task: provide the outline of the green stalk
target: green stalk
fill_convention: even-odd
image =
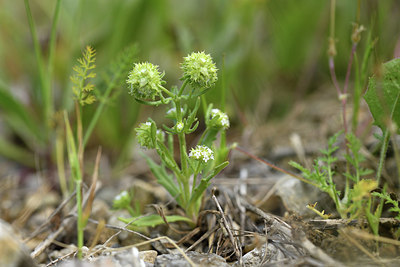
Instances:
[[[82,180],[81,170],[79,158],[74,139],[68,118],[67,112],[64,110],[64,116],[66,129],[67,147],[68,154],[71,171],[73,177],[75,181],[76,190],[77,212],[77,235],[78,257],[80,259],[82,259],[83,235],[84,226],[82,212],[82,194],[81,190]]]
[[[65,198],[67,197],[69,192],[65,175],[64,160],[64,143],[63,139],[64,137],[61,133],[60,129],[58,129],[57,132],[55,144],[56,156],[57,174],[58,172],[60,188],[63,196]]]
[[[196,169],[194,175],[193,181],[192,192],[191,194],[195,193],[194,192],[195,187],[196,189],[197,177],[200,171],[201,163],[200,161],[199,161]]]
[[[185,202],[187,203],[189,200],[190,193],[189,182],[188,172],[187,159],[186,146],[186,142],[185,138],[184,133],[180,132],[178,135],[179,145],[180,149],[181,167],[184,178],[183,184],[184,190]]]
[[[386,153],[388,146],[390,135],[389,130],[386,128],[384,132],[383,141],[383,143],[381,147],[379,162],[376,178],[379,187],[379,185],[383,167],[386,155]]]
[[[178,96],[179,98],[181,96],[184,90],[184,89],[188,83],[189,81],[186,79],[183,83],[179,91]]]
[[[57,29],[58,18],[59,18],[61,0],[57,0],[56,2],[56,6],[54,12],[51,31],[49,43],[49,51],[48,62],[47,71],[48,81],[49,91],[48,93],[49,109],[51,115],[53,111],[53,100],[52,102],[53,97],[51,89],[51,84],[53,75],[54,63],[54,57],[56,45]]]
[[[182,178],[183,188],[183,197],[186,204],[189,200],[190,192],[189,184],[188,171],[187,161],[186,144],[185,135],[183,132],[179,132],[178,135],[178,139],[180,151],[181,168],[182,172],[183,180]],[[174,101],[176,109],[177,118],[177,122],[182,122],[181,101],[180,97],[178,96],[179,97],[174,97]],[[182,86],[179,92],[183,92],[183,90],[187,83],[187,79]]]
[[[356,133],[358,122],[358,116],[359,112],[360,100],[362,92],[362,82],[360,77],[359,64],[357,54],[355,54],[354,57],[355,65],[354,63],[355,69],[355,78],[354,89],[353,106],[352,127],[352,133]]]
[[[392,141],[393,149],[395,157],[397,170],[399,182],[399,186],[400,184],[400,155],[399,148],[395,139],[396,133],[393,133],[392,131]]]
[[[331,165],[330,156],[328,156],[327,168],[328,172],[328,178],[331,186],[334,186],[333,177],[333,175]],[[339,211],[341,216],[342,211],[341,208],[341,204],[335,191],[333,190],[331,190],[331,192],[332,196],[331,196],[334,200],[336,207],[337,211]]]
[[[84,228],[83,224],[82,207],[82,196],[81,185],[82,183],[81,178],[76,180],[76,189],[77,209],[77,238],[78,254],[78,258],[82,260],[83,235],[83,232]]]
[[[45,124],[47,130],[50,126],[51,110],[51,96],[50,92],[49,81],[46,77],[45,69],[43,60],[43,56],[41,52],[40,44],[38,38],[35,25],[33,19],[29,3],[29,0],[24,0],[26,12],[31,33],[32,37],[33,43],[39,74],[40,81],[40,85],[41,105],[43,105],[43,117]]]
[[[101,101],[94,114],[89,124],[84,136],[83,141],[83,147],[85,147],[94,129],[95,125],[96,125],[103,110],[105,106],[105,101],[110,95],[113,88],[114,88],[116,78],[115,76],[106,89],[105,93],[103,97],[103,101]]]
[[[226,81],[225,64],[225,53],[222,58],[222,66],[221,83],[221,103],[220,101],[221,106],[221,110],[224,112],[225,112],[226,100],[226,90],[227,92]]]

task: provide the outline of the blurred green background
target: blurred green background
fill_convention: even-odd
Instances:
[[[222,85],[227,87],[227,111],[235,127],[240,130],[244,127],[244,123],[264,123],[269,120],[283,117],[298,100],[315,91],[323,84],[330,83],[326,52],[329,33],[329,15],[330,1],[314,0],[212,0],[192,1],[170,0],[61,0],[57,28],[53,74],[51,78],[51,89],[53,93],[54,117],[62,110],[74,110],[70,79],[73,66],[86,45],[92,45],[97,51],[97,84],[101,94],[106,72],[112,62],[125,49],[135,45],[135,61],[149,61],[160,66],[161,70],[166,72],[167,87],[178,83],[181,74],[179,66],[182,57],[193,51],[204,51],[211,54],[224,73],[217,86],[207,97],[218,107],[221,99]],[[24,1],[0,0],[0,82],[2,94],[0,98],[1,125],[0,153],[9,158],[32,166],[31,155],[51,158],[55,141],[54,132],[57,127],[53,125],[48,136],[40,137],[43,125],[41,96],[37,88],[40,84],[38,69],[26,12]],[[128,96],[126,87],[121,83],[115,86],[112,99],[108,101],[89,144],[93,147],[100,144],[112,155],[118,155],[130,145],[134,135],[132,129],[136,124],[138,117],[154,114],[154,108],[147,108],[139,114],[141,108]],[[400,2],[395,0],[361,1],[360,23],[367,28],[365,39],[369,30],[378,41],[373,58],[374,63],[391,59],[400,34]],[[343,80],[350,52],[352,24],[356,19],[357,1],[338,0],[336,4],[337,74],[339,79]],[[51,29],[56,0],[29,1],[44,61],[47,59]],[[98,103],[85,109],[84,117],[89,119]],[[30,130],[39,132],[37,137],[31,137]],[[246,117],[246,121],[240,119],[239,112]],[[359,50],[365,45],[362,39]],[[19,119],[22,123],[12,123]]]

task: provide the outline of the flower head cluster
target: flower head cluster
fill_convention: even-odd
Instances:
[[[131,198],[128,192],[124,190],[114,198],[113,204],[113,208],[116,209],[122,209],[128,206],[130,206],[131,202]]]
[[[225,129],[229,128],[230,124],[227,114],[218,109],[212,109],[211,112],[211,120],[215,119],[213,118],[218,118],[214,121],[216,122],[213,124],[214,127],[219,128]]]
[[[203,52],[196,52],[198,53],[193,53],[184,58],[184,62],[182,64],[182,69],[184,73],[182,78],[188,80],[190,85],[195,88],[210,88],[216,83],[217,79],[217,68],[210,55]]]
[[[162,76],[163,78],[164,74],[159,72],[158,66],[146,62],[144,63],[135,63],[133,69],[130,71],[127,82],[130,90],[129,93],[138,99],[144,100],[149,99],[154,100],[155,96],[160,92],[160,88],[163,83]]]
[[[153,140],[151,132],[151,122],[147,122],[145,123],[141,123],[138,128],[135,128],[136,134],[136,138],[139,144],[143,147],[147,148],[152,149],[156,147],[155,140]],[[165,135],[163,131],[159,129],[157,129],[156,133],[156,137],[157,141],[164,142],[165,139]]]
[[[189,154],[189,157],[198,160],[205,162],[208,162],[209,159],[213,160],[214,158],[214,153],[209,147],[200,145],[198,145],[194,148],[192,148]]]

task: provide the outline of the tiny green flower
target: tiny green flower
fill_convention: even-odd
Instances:
[[[129,194],[126,190],[124,190],[114,198],[113,203],[113,208],[116,209],[123,209],[129,206],[130,206],[131,202],[131,198]]]
[[[158,66],[147,62],[143,63],[135,63],[133,69],[130,71],[127,82],[130,90],[129,93],[138,99],[144,100],[149,99],[154,100],[155,96],[160,93],[160,87],[162,86],[163,82],[162,78],[165,74],[159,72]]]
[[[184,124],[182,122],[178,122],[175,126],[177,131],[180,132],[181,132],[184,127]]]
[[[196,52],[198,53],[193,53],[184,58],[184,62],[182,64],[182,69],[184,73],[182,78],[188,80],[189,84],[195,88],[210,88],[216,83],[217,79],[217,68],[210,55],[203,52]]]
[[[212,119],[217,118],[215,122],[215,124],[213,124],[214,127],[219,128],[226,129],[230,127],[230,123],[227,114],[218,109],[212,109],[211,112],[211,120],[214,120]]]
[[[194,148],[192,148],[189,154],[189,157],[194,159],[199,160],[206,163],[207,161],[211,159],[212,161],[214,158],[214,153],[209,147],[200,145],[198,145]]]
[[[151,122],[147,122],[145,123],[141,123],[138,128],[135,128],[136,134],[136,138],[139,144],[143,147],[150,149],[152,149],[156,147],[156,145],[153,140],[151,136]],[[165,134],[162,130],[158,129],[157,128],[156,136],[157,140],[161,142],[164,142],[165,138]]]

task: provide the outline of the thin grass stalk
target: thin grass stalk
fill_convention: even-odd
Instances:
[[[68,118],[67,112],[65,110],[64,115],[66,129],[67,147],[70,166],[72,175],[75,182],[76,195],[77,209],[77,236],[78,258],[82,260],[82,249],[84,241],[83,236],[84,226],[82,212],[82,175],[79,160],[78,152],[77,152],[74,138]]]
[[[64,157],[64,143],[63,138],[64,140],[64,135],[62,134],[60,129],[57,130],[57,131],[55,147],[56,153],[56,159],[57,171],[59,179],[58,178],[59,182],[61,191],[64,198],[68,197],[69,193],[68,186],[67,188],[67,183],[65,174]]]
[[[352,127],[352,133],[357,133],[358,118],[359,112],[360,102],[362,91],[363,83],[360,76],[361,76],[360,71],[358,58],[356,53],[354,58],[355,64],[355,82],[354,86],[353,103]]]
[[[48,59],[47,72],[49,91],[49,97],[48,95],[49,101],[49,109],[51,115],[54,109],[53,104],[53,96],[51,88],[51,84],[53,76],[54,62],[54,57],[56,45],[57,35],[57,27],[60,10],[61,2],[61,0],[57,0],[56,2],[56,6],[54,12],[51,31],[49,43],[49,54]]]
[[[115,85],[116,76],[114,76],[112,80],[106,89],[106,90],[104,94],[103,99],[100,103],[95,112],[89,124],[84,136],[83,141],[83,147],[85,147],[96,125],[105,106],[106,101],[109,97]]]
[[[51,111],[51,97],[49,84],[48,77],[46,76],[44,63],[43,61],[43,57],[40,46],[37,33],[36,28],[32,15],[29,3],[29,0],[24,0],[25,7],[29,25],[33,43],[35,55],[38,67],[40,82],[40,87],[41,105],[43,105],[42,115],[45,123],[46,129],[48,129],[50,125]],[[46,131],[46,135],[49,133]]]
[[[330,15],[330,29],[329,46],[328,50],[329,60],[329,68],[332,81],[337,92],[338,97],[341,101],[342,107],[342,115],[345,137],[347,134],[347,121],[346,117],[345,108],[346,95],[343,95],[342,91],[337,80],[335,69],[334,58],[336,54],[335,37],[335,18],[336,2],[335,0],[331,0]],[[344,198],[347,198],[350,189],[349,186],[349,179],[347,176],[345,182]],[[346,143],[345,149],[347,154],[349,154],[349,149],[347,145],[347,138]],[[349,162],[346,161],[346,171],[349,172]]]

